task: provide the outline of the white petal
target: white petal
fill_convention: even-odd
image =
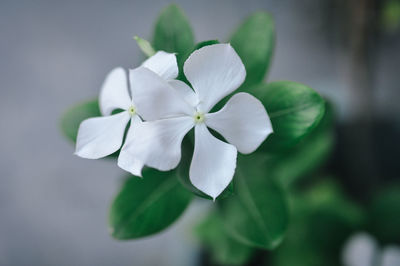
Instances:
[[[389,246],[385,247],[382,253],[381,262],[380,266],[399,266],[400,264],[400,248],[399,246],[391,245],[393,246]]]
[[[238,88],[244,81],[246,74],[244,66],[241,60],[230,44],[216,44],[203,47],[193,52],[186,61],[184,65],[184,72],[186,77],[199,97],[201,111],[207,112],[218,102],[223,98]]]
[[[78,132],[75,154],[81,157],[91,159],[97,159],[109,155],[118,150],[121,146],[126,126],[130,118],[130,114],[126,111],[110,116],[90,118],[83,121],[80,125]]]
[[[378,246],[375,240],[369,234],[363,233],[359,233],[352,236],[346,243],[344,247],[342,255],[342,259],[344,266],[373,266],[374,257],[377,255],[378,250]]]
[[[112,111],[119,108],[126,110],[130,107],[131,103],[131,98],[128,93],[127,76],[125,70],[121,68],[114,68],[107,76],[104,82],[100,93],[99,102],[100,110],[103,115],[111,115]]]
[[[132,93],[132,97],[138,112],[144,119],[149,121],[158,119],[188,115],[192,116],[194,113],[194,108],[186,102],[177,90],[176,90],[158,75],[144,67],[140,67],[130,71],[130,80]]]
[[[133,116],[131,120],[130,128],[129,128],[124,145],[121,149],[118,159],[118,166],[126,171],[127,171],[137,176],[141,176],[141,171],[143,167],[143,163],[135,159],[136,158],[130,154],[127,149],[128,145],[128,144],[132,142],[135,136],[136,137],[137,136],[136,131],[138,127],[140,127],[143,122],[141,120],[138,116]]]
[[[179,80],[171,80],[167,82],[175,89],[179,92],[186,102],[188,102],[191,106],[196,107],[199,101],[199,100],[195,92],[194,92],[192,88],[191,88],[185,83]]]
[[[142,63],[142,67],[143,66],[151,70],[163,78],[167,80],[174,79],[178,76],[178,67],[176,58],[175,54],[162,51],[158,51],[157,53],[152,56]]]
[[[239,152],[246,154],[250,153],[257,149],[261,143],[265,140],[268,135],[273,132],[270,120],[264,107],[260,101],[248,93],[237,93],[231,98],[221,110],[215,113],[206,114],[205,123],[211,128],[215,130],[219,133],[230,143],[236,146]]]
[[[181,117],[177,118],[173,118],[148,122],[138,123],[134,130],[134,136],[126,145],[123,150],[124,156],[123,158],[131,161],[119,160],[118,165],[123,169],[140,176],[143,165],[155,168],[162,171],[167,171],[176,167],[181,159],[181,145],[183,138],[192,127],[194,122],[192,117]]]
[[[195,145],[194,152],[190,168],[190,180],[194,186],[214,199],[225,189],[232,180],[236,166],[237,149],[234,146],[221,141],[211,135],[205,124],[198,124],[195,128]]]

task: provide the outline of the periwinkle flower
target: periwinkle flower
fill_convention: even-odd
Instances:
[[[177,166],[181,158],[181,144],[184,137],[193,127],[195,132],[194,151],[189,173],[190,180],[194,186],[214,199],[223,191],[232,180],[236,166],[237,151],[246,154],[255,151],[273,130],[267,113],[261,102],[248,93],[238,93],[231,97],[222,109],[213,113],[209,112],[218,102],[238,88],[244,81],[246,74],[244,66],[241,60],[230,44],[215,44],[198,49],[191,54],[184,64],[184,73],[192,88],[182,81],[174,80],[167,81],[147,68],[141,67],[130,71],[131,89],[133,98],[142,118],[146,121],[134,128],[134,138],[129,138],[121,151],[121,155],[118,161],[120,167],[136,175],[140,174],[144,165],[163,171],[171,170]],[[208,127],[222,135],[228,143],[220,140],[211,134]]]
[[[142,123],[141,118],[137,115],[141,112],[136,108],[135,99],[129,95],[128,81],[125,70],[121,68],[116,68],[107,75],[102,87],[99,98],[99,105],[102,117],[89,118],[83,121],[80,125],[78,132],[75,154],[83,158],[96,159],[104,157],[111,154],[120,149],[127,126],[130,120],[130,127],[127,134],[126,143],[134,139],[133,129]],[[150,72],[162,79],[168,80],[176,78],[178,74],[178,69],[175,55],[170,53],[159,51],[144,62],[141,67],[146,69]],[[132,84],[136,80],[130,80],[131,95],[134,87]],[[113,110],[121,109],[124,111],[112,115]],[[121,154],[122,159],[125,154]]]

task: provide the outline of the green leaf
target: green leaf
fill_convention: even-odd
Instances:
[[[272,176],[285,187],[286,187],[300,180],[304,177],[307,177],[316,170],[320,168],[328,159],[332,151],[334,143],[333,128],[333,111],[331,106],[327,104],[327,108],[323,118],[316,128],[311,131],[311,133],[301,140],[297,145],[290,149],[276,154],[270,161],[269,173]]]
[[[207,46],[215,44],[217,44],[220,42],[217,40],[206,40],[208,41],[203,41],[196,44],[192,52],[201,48]]]
[[[152,46],[148,41],[137,36],[134,36],[134,39],[137,43],[142,52],[148,57],[149,57],[153,56],[156,52]]]
[[[382,28],[389,33],[395,33],[400,27],[400,1],[396,0],[390,0],[384,2],[381,8],[381,13],[380,15]]]
[[[236,170],[234,178],[235,183],[233,196],[223,199],[217,201],[220,203],[218,209],[225,227],[232,237],[244,244],[265,249],[273,249],[281,242],[285,233],[288,223],[288,213],[285,195],[284,191],[275,183],[273,179],[267,176],[268,170],[265,156],[258,154],[254,154],[247,156],[239,156]]]
[[[67,138],[75,143],[80,123],[84,120],[91,117],[96,117],[101,116],[101,114],[99,109],[98,100],[92,100],[90,101],[84,102],[76,105],[71,108],[64,113],[61,119],[61,127],[62,131]]]
[[[146,169],[143,174],[143,179],[133,176],[128,179],[115,199],[110,209],[109,222],[111,228],[112,236],[121,240],[138,238],[157,233],[166,228],[178,219],[190,203],[192,196],[187,190],[185,190],[177,180],[175,171],[165,172],[160,172],[153,169]]]
[[[333,249],[333,246],[341,248],[341,245],[348,236],[351,231],[358,229],[362,226],[365,221],[364,211],[358,205],[345,195],[338,183],[333,179],[324,180],[320,178],[320,182],[315,185],[303,193],[297,193],[298,197],[293,198],[292,207],[296,212],[296,206],[293,206],[302,202],[310,212],[309,223],[310,240],[313,241],[313,244],[322,248],[329,249]],[[297,209],[299,211],[298,215],[303,215],[304,211]]]
[[[265,75],[269,68],[274,49],[275,41],[275,36],[274,23],[272,18],[267,12],[256,12],[256,13],[247,18],[239,27],[233,35],[231,39],[231,44],[234,48],[242,60],[245,66],[247,74],[246,79],[242,87],[247,87],[259,83],[264,79]]]
[[[177,6],[177,5],[173,4],[163,9],[156,22],[155,27],[153,39],[153,47],[157,50],[163,50],[169,52],[177,53],[178,64],[182,66],[183,61],[186,54],[192,50],[194,46],[194,38],[192,30],[189,21],[182,10]]]
[[[314,90],[302,84],[288,81],[281,81],[267,84],[262,84],[254,88],[252,92],[256,97],[262,101],[271,119],[274,132],[271,136],[269,136],[262,146],[262,149],[269,150],[273,150],[291,147],[296,144],[314,128],[318,125],[324,114],[325,110],[325,102],[321,96]]]
[[[254,252],[254,249],[237,241],[233,239],[226,233],[222,222],[219,216],[213,211],[213,212],[204,219],[195,229],[195,233],[202,243],[206,247],[212,258],[212,261],[219,265],[242,265],[248,261],[251,257]]]
[[[370,229],[373,234],[381,241],[386,244],[393,243],[400,243],[400,183],[395,183],[387,186],[379,191],[373,198],[371,204],[369,213],[370,217]]]

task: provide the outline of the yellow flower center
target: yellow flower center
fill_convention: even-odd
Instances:
[[[194,116],[193,116],[195,123],[200,123],[204,122],[205,118],[204,114],[200,112],[196,112]]]
[[[132,107],[129,107],[128,111],[131,116],[135,115],[136,114],[136,110],[134,106],[130,106]]]

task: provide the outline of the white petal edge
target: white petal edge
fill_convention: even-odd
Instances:
[[[136,176],[140,176],[141,178],[141,171],[144,165],[139,161],[134,158],[127,150],[128,143],[132,142],[134,137],[136,137],[136,133],[135,132],[138,127],[140,127],[143,122],[142,123],[141,119],[136,115],[131,118],[131,121],[129,129],[126,137],[125,142],[121,149],[118,159],[118,166],[124,170]]]
[[[198,97],[192,88],[191,88],[185,83],[179,80],[171,80],[167,82],[176,90],[180,93],[184,100],[190,104],[191,106],[195,107],[198,105],[199,101]]]
[[[231,97],[224,107],[219,112],[206,114],[206,118],[205,121],[207,126],[215,130],[219,133],[230,143],[236,146],[239,152],[246,154],[250,153],[256,150],[266,138],[270,134],[273,132],[272,126],[268,115],[262,103],[253,96],[247,93],[238,93]]]
[[[399,246],[391,245],[386,247],[385,247],[382,252],[381,259],[381,266],[396,266],[400,265],[400,248]]]
[[[145,61],[142,64],[143,67],[145,67],[154,72],[163,78],[167,80],[174,79],[178,76],[178,67],[177,62],[176,55],[172,53],[168,53],[163,51],[158,51],[157,53],[150,57]]]
[[[346,243],[343,249],[342,254],[342,261],[344,266],[373,266],[373,262],[375,257],[378,253],[378,245],[374,238],[372,238],[369,234],[365,233],[358,233],[350,237],[350,238]]]
[[[127,123],[130,118],[129,112],[125,111],[111,116],[90,118],[83,121],[80,125],[78,132],[75,154],[83,158],[96,159],[104,157],[111,154],[119,149],[121,146]]]
[[[119,162],[120,167],[136,175],[141,175],[141,168],[145,165],[163,171],[167,171],[173,169],[179,164],[181,157],[181,144],[184,137],[193,126],[194,122],[192,117],[179,117],[177,118],[173,118],[153,121],[140,123],[134,130],[134,137],[128,142],[124,148],[125,157],[130,159],[133,163],[128,167],[124,167],[128,164],[125,162]]]
[[[187,115],[192,116],[194,113],[194,108],[184,100],[180,93],[176,90],[166,81],[153,72],[144,67],[139,67],[133,70],[130,70],[130,81],[132,93],[132,97],[138,112],[143,119],[149,121],[166,118],[182,116]]]
[[[244,81],[246,74],[245,68],[240,58],[230,44],[216,44],[203,47],[193,52],[186,61],[184,65],[184,72],[186,77],[199,97],[201,111],[207,112],[218,102],[223,98],[238,88]]]
[[[201,191],[215,199],[229,184],[233,178],[236,166],[237,150],[233,145],[223,142],[213,136],[209,131],[204,123],[195,126],[195,146],[189,174],[192,184]]]
[[[101,113],[105,116],[111,114],[113,110],[120,108],[126,110],[132,105],[131,98],[128,91],[128,83],[127,75],[125,70],[121,68],[115,68],[108,74],[103,84],[100,92],[99,101],[99,105]]]

